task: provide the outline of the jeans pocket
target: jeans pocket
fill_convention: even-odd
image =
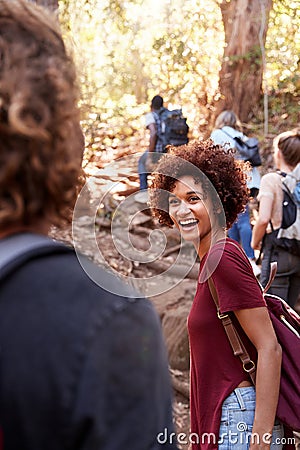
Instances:
[[[232,449],[237,450],[247,450],[249,446],[251,435],[253,421],[254,415],[254,408],[250,408],[252,409],[246,411],[236,410],[229,410],[226,418],[225,414],[222,414],[222,418],[220,426],[219,435],[219,450],[228,450]]]
[[[272,432],[272,442],[271,449],[274,450],[280,450],[283,448],[284,436],[284,429],[282,424],[277,424],[279,425],[275,425]]]

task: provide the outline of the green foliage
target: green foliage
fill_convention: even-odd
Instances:
[[[270,88],[279,89],[284,89],[291,92],[297,91],[297,81],[299,85],[300,37],[300,12],[298,0],[278,0],[274,2],[273,9],[270,14],[269,25],[266,44],[267,62],[267,78]]]
[[[152,96],[159,93],[171,107],[182,107],[190,125],[194,137],[200,136],[199,126],[205,125],[208,111],[213,100],[218,97],[218,77],[224,45],[224,33],[220,9],[216,0],[102,0],[60,0],[60,18],[66,35],[72,43],[79,70],[82,89],[81,105],[84,116],[83,121],[91,146],[96,142],[101,149],[116,145],[119,140],[124,140],[141,130],[144,134],[143,114],[149,110],[149,103]],[[266,47],[267,68],[266,79],[270,94],[275,95],[279,92],[290,93],[295,96],[299,95],[300,13],[297,0],[274,0],[274,7],[270,16]],[[256,63],[260,61],[260,49],[253,49],[253,52],[242,56]]]

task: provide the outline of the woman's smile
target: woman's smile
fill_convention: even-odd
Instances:
[[[188,229],[192,229],[200,222],[196,219],[192,218],[191,219],[181,220],[179,220],[179,225],[183,228],[187,230]]]

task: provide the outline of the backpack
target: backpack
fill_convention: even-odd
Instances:
[[[284,300],[279,297],[266,293],[271,284],[275,276],[278,264],[274,261],[271,265],[271,271],[269,281],[264,289],[260,286],[264,297],[271,321],[279,343],[282,349],[282,357],[281,374],[278,403],[276,415],[280,420],[289,430],[300,431],[300,317]],[[256,366],[252,360],[231,318],[232,313],[220,314],[219,309],[219,301],[217,292],[212,278],[208,278],[208,282],[210,291],[216,305],[218,317],[221,321],[233,351],[234,355],[240,358],[244,370],[249,376],[251,381],[255,386]],[[249,270],[253,270],[252,269],[248,260]],[[243,249],[239,250],[244,254]]]
[[[189,127],[187,124],[187,119],[183,117],[182,113],[182,109],[169,110],[163,107],[157,112],[160,122],[160,127],[158,127],[158,137],[162,143],[162,151],[166,153],[166,146],[168,145],[179,146],[188,143],[188,135]]]
[[[293,171],[289,173],[286,173],[278,171],[277,173],[282,176],[282,189],[283,193],[282,212],[282,220],[280,228],[278,230],[274,230],[271,222],[270,222],[272,230],[272,242],[273,246],[282,248],[294,255],[300,255],[300,162]]]
[[[253,137],[249,138],[245,141],[238,137],[235,137],[234,139],[236,143],[236,147],[243,160],[248,161],[250,162],[253,167],[256,167],[261,165],[262,163],[259,151],[259,142],[257,138]]]
[[[222,128],[222,132],[229,136],[229,137],[235,141],[235,146],[242,160],[250,162],[253,167],[260,166],[262,163],[260,155],[259,143],[258,139],[254,137],[248,138],[245,141],[242,137],[236,136],[235,137],[230,135]]]

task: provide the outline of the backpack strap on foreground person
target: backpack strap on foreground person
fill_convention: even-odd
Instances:
[[[295,431],[300,431],[300,317],[284,300],[279,297],[268,294],[266,294],[276,274],[277,264],[275,261],[271,266],[270,275],[267,285],[264,289],[260,285],[273,326],[279,343],[282,349],[282,363],[279,396],[276,417],[289,429]],[[233,351],[234,355],[239,357],[242,363],[244,371],[248,373],[253,384],[255,385],[256,365],[251,359],[247,350],[231,318],[231,312],[220,314],[219,309],[219,298],[212,278],[208,278],[208,283],[211,294],[216,305],[218,317],[221,321]],[[236,247],[244,254],[243,250],[236,244],[230,243]],[[252,270],[250,266],[248,270]]]
[[[57,253],[64,253],[73,252],[73,249],[46,236],[28,232],[14,234],[0,240],[0,279],[2,279],[24,264],[32,258],[48,254]]]

